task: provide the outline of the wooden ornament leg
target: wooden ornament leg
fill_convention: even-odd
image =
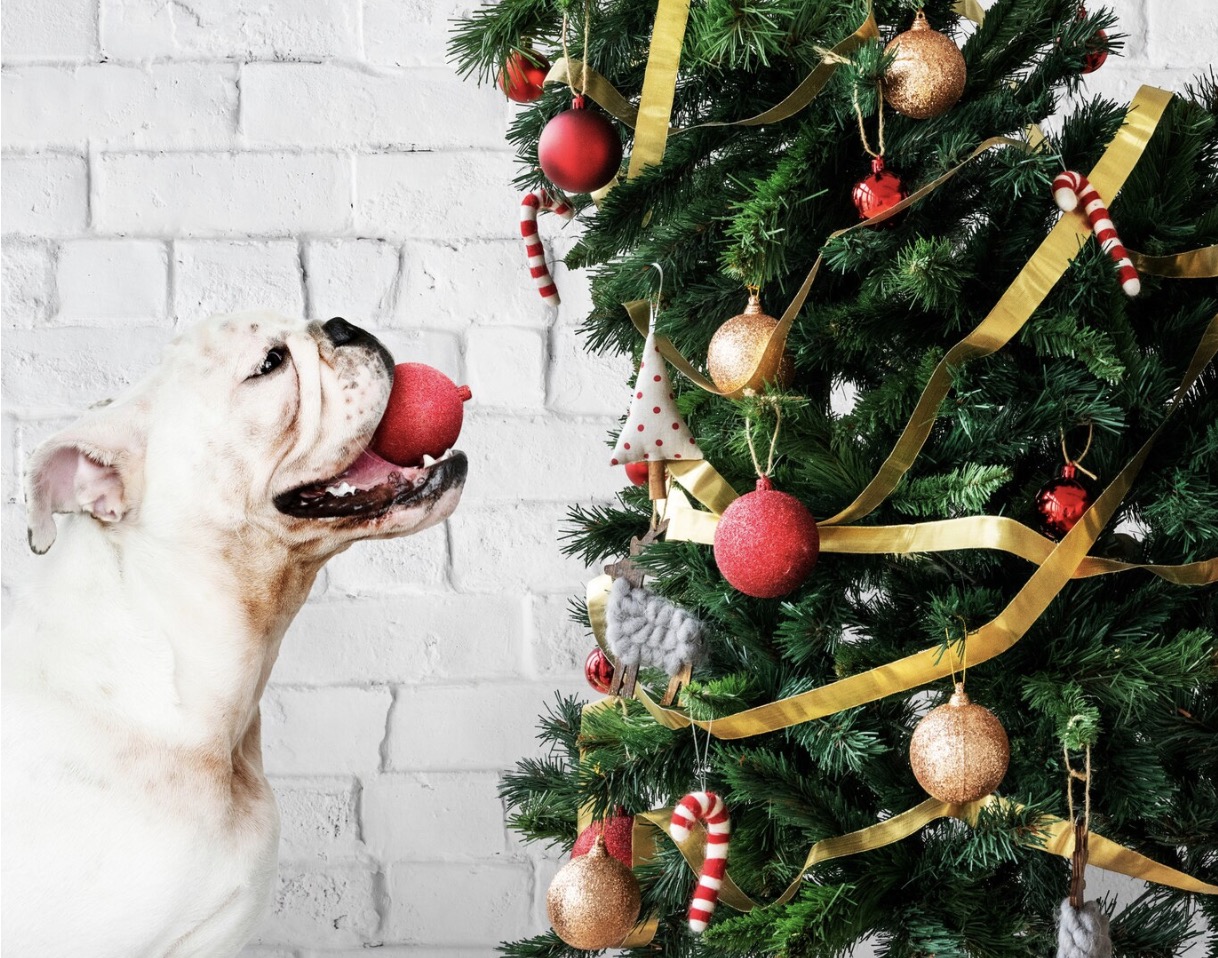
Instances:
[[[689,663],[685,663],[680,671],[671,677],[663,699],[661,701],[661,705],[666,707],[671,705],[675,700],[680,688],[688,684],[692,677],[692,665]]]

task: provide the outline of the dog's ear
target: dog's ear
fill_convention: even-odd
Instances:
[[[138,411],[129,404],[96,406],[79,421],[42,443],[31,456],[25,478],[30,547],[35,553],[44,554],[55,541],[57,529],[52,514],[84,512],[103,522],[112,523],[121,521],[135,505],[141,485],[145,441]]]

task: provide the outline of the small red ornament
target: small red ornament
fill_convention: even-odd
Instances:
[[[1108,56],[1108,45],[1106,32],[1100,29],[1088,43],[1088,51],[1084,57],[1084,63],[1081,73],[1085,75],[1093,73],[1103,65]]]
[[[757,480],[756,490],[737,498],[723,513],[714,536],[714,556],[720,572],[733,587],[748,595],[760,598],[775,598],[789,593],[804,581],[815,565],[819,554],[819,535],[816,522],[806,507],[793,496],[774,490],[770,478],[763,476]]]
[[[1090,491],[1075,477],[1077,470],[1075,463],[1066,463],[1061,467],[1058,477],[1046,484],[1036,495],[1035,505],[1040,517],[1040,525],[1043,532],[1054,539],[1061,539],[1070,531],[1091,505],[1092,499]]]
[[[852,197],[861,218],[865,220],[873,217],[902,201],[908,195],[900,179],[897,175],[886,169],[883,157],[874,157],[872,161],[872,173],[858,182],[852,190]]]
[[[619,136],[608,119],[603,114],[587,108],[584,96],[576,96],[571,107],[551,119],[542,130],[538,144],[538,159],[543,172],[552,183],[569,193],[592,193],[609,183],[618,171],[622,158],[622,146]]]
[[[603,694],[608,694],[613,679],[614,667],[612,662],[599,647],[595,647],[588,655],[585,662],[584,671],[587,681],[594,690]]]
[[[632,868],[632,845],[634,818],[619,807],[609,819],[601,822],[595,822],[581,832],[572,850],[571,858],[577,858],[588,853],[603,830],[606,847],[609,853],[627,866]]]
[[[638,462],[625,463],[625,471],[627,476],[632,483],[637,486],[641,486],[647,484],[649,467],[648,462],[644,461]]]
[[[498,77],[497,84],[509,99],[521,103],[533,102],[541,97],[545,78],[550,68],[550,63],[545,57],[533,50],[528,50],[511,53]]]
[[[456,386],[451,379],[432,367],[417,363],[403,363],[395,367],[393,383],[386,410],[371,442],[373,452],[385,459],[400,466],[414,466],[422,462],[425,454],[438,458],[455,444],[463,423],[463,403],[471,398],[469,386]]]

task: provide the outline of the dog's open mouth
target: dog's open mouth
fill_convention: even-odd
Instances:
[[[397,506],[426,504],[438,500],[445,492],[463,483],[468,469],[467,459],[461,451],[451,450],[434,463],[418,467],[405,467],[392,464],[366,449],[349,467],[337,476],[277,495],[272,502],[279,511],[291,516],[305,518],[376,517]]]

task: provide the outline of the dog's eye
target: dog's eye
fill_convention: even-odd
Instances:
[[[286,357],[286,350],[280,346],[269,350],[254,375],[255,376],[263,376],[273,371],[282,365]]]

